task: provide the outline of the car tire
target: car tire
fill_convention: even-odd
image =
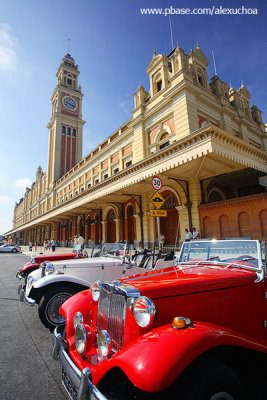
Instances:
[[[17,253],[18,250],[16,249],[12,249],[11,253],[12,252],[13,253]]]
[[[44,326],[52,330],[57,326],[65,325],[65,320],[63,316],[59,314],[59,309],[62,304],[70,297],[77,292],[76,290],[67,286],[61,285],[49,290],[42,296],[38,306],[38,311],[39,317]]]
[[[247,398],[245,394],[243,386],[240,380],[232,368],[222,363],[215,361],[207,366],[204,360],[204,363],[199,364],[198,367],[189,373],[183,373],[172,386],[164,391],[158,394],[157,400],[179,399],[188,400],[246,400]]]

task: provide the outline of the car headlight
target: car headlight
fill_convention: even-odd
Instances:
[[[102,285],[101,281],[99,280],[98,280],[94,282],[91,289],[92,293],[92,297],[95,302],[97,302],[99,300],[100,292]]]
[[[86,349],[87,338],[86,337],[86,332],[84,326],[80,323],[79,322],[76,326],[75,331],[75,344],[77,352],[81,355],[82,355],[85,353]]]
[[[101,330],[97,335],[97,340],[98,348],[100,353],[103,357],[107,357],[110,354],[111,350],[111,340],[110,336],[106,330]]]
[[[77,325],[82,323],[84,322],[83,319],[83,314],[82,316],[81,312],[76,312],[74,316],[73,322],[74,324],[75,329]]]
[[[55,269],[52,263],[46,263],[45,270],[45,275],[49,275],[55,272]]]
[[[133,306],[133,314],[138,325],[143,328],[149,326],[154,320],[156,313],[156,307],[152,300],[144,296],[140,296],[142,297],[137,298],[134,303]]]
[[[35,258],[33,255],[30,260],[30,261],[32,264],[36,264],[35,259]]]

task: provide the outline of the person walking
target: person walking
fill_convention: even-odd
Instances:
[[[37,252],[38,245],[36,241],[34,244],[35,252]]]
[[[191,241],[191,240],[193,237],[192,233],[186,228],[185,231],[185,240],[186,242]]]
[[[55,252],[56,244],[55,240],[53,238],[51,241],[52,252]]]
[[[31,240],[29,242],[29,251],[32,251],[33,244]]]
[[[44,250],[45,253],[47,250],[47,240],[45,239],[43,244]]]

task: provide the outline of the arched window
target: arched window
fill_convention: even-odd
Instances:
[[[225,200],[225,196],[221,189],[217,188],[212,188],[209,192],[207,201],[210,202],[214,202],[221,201]]]
[[[175,197],[173,195],[169,195],[166,199],[163,206],[164,209],[172,209],[176,207],[177,206],[177,202]]]
[[[249,236],[251,235],[250,224],[249,215],[245,212],[241,212],[238,217],[239,233],[240,236]]]
[[[111,221],[115,219],[116,218],[114,210],[111,210],[108,216],[108,220]]]

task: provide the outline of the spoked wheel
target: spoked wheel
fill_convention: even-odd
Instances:
[[[48,328],[52,330],[57,326],[65,324],[65,320],[63,316],[59,313],[59,309],[62,304],[76,292],[75,290],[69,287],[65,286],[61,286],[54,288],[44,294],[40,301],[38,308],[38,311],[41,322]]]

